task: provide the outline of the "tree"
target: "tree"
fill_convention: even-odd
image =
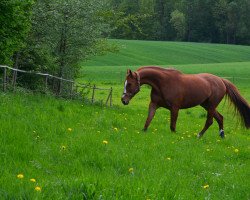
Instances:
[[[186,32],[186,22],[185,15],[181,12],[178,10],[176,10],[171,13],[171,17],[170,22],[175,29],[177,34],[177,38],[175,39],[180,40],[184,39]]]
[[[103,46],[102,34],[107,30],[107,25],[103,20],[101,11],[104,7],[102,0],[56,0],[52,1],[48,0],[38,0],[34,8],[34,13],[32,35],[36,45],[40,46],[42,48],[47,48],[56,59],[56,63],[58,67],[57,71],[57,75],[69,78],[72,78],[76,76],[79,68],[78,62],[96,53],[96,49],[101,50],[97,47],[100,42]]]
[[[0,14],[1,12],[0,19],[0,64],[12,64],[13,62],[12,58],[15,52],[19,51],[23,47],[25,46],[25,40],[28,33],[30,29],[31,21],[31,12],[33,1],[31,0],[22,1],[18,0],[0,0]]]

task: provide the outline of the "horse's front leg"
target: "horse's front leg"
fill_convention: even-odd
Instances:
[[[171,115],[171,121],[170,128],[172,132],[175,132],[176,130],[176,123],[178,116],[179,108],[175,107],[173,107],[170,109]]]
[[[151,101],[149,105],[149,107],[148,116],[143,129],[145,132],[148,128],[148,127],[150,124],[155,114],[157,107],[158,109],[157,105],[158,104],[156,104]]]

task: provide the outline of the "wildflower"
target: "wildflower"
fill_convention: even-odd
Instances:
[[[108,141],[107,140],[103,140],[103,144],[106,144],[104,145],[108,144]]]
[[[24,175],[23,174],[19,174],[18,173],[17,178],[22,179],[24,178]]]
[[[118,131],[118,128],[114,127],[113,129],[116,131]]]
[[[134,169],[133,168],[129,168],[129,172],[132,173],[134,172]]]
[[[240,151],[237,149],[235,149],[234,152],[237,153]]]
[[[171,158],[169,157],[166,158],[167,160],[171,160]]]
[[[208,189],[209,187],[209,185],[207,184],[203,186],[204,189]]]
[[[36,191],[40,192],[41,191],[41,187],[37,186],[35,188]]]
[[[66,146],[62,145],[61,148],[62,150],[66,150]]]
[[[35,182],[37,181],[33,178],[31,178],[30,180],[31,182]]]
[[[70,132],[72,131],[72,128],[70,128],[66,129]]]

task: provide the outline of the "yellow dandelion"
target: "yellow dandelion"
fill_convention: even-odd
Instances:
[[[118,131],[118,128],[114,127],[113,129],[116,131]]]
[[[41,192],[39,191],[41,191],[41,187],[37,186],[35,187],[35,191]]]
[[[35,182],[37,181],[33,178],[31,178],[30,180],[31,182]]]
[[[104,145],[108,144],[108,141],[107,140],[103,140],[103,144],[106,144]]]
[[[209,187],[209,185],[207,184],[203,186],[204,189],[208,189]]]
[[[129,168],[129,172],[132,173],[133,173],[134,169],[133,168]]]
[[[17,177],[19,179],[23,179],[24,177],[24,175],[22,174],[18,174]]]
[[[70,128],[66,129],[70,132],[72,131],[72,128]]]
[[[239,149],[235,149],[234,152],[237,153],[239,152]]]

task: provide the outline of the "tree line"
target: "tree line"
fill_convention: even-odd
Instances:
[[[81,61],[96,55],[104,54],[110,51],[117,51],[119,48],[107,42],[107,38],[113,38],[147,40],[164,40],[220,43],[241,44],[250,45],[250,0],[52,0],[0,0],[0,63],[5,64],[26,70],[32,70],[50,73],[60,77],[70,78],[75,78],[79,72]]]
[[[111,33],[111,37],[115,38],[132,39],[157,40],[173,40],[182,41],[203,42],[216,43],[239,44],[250,44],[250,0],[109,0],[110,8],[111,6],[113,11],[106,15],[113,19],[114,29]]]

